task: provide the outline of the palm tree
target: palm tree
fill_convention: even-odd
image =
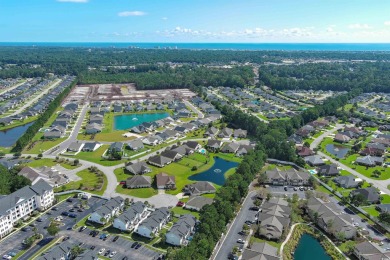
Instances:
[[[74,259],[78,256],[82,254],[85,250],[86,249],[79,247],[81,246],[73,246],[75,247],[71,248],[70,255],[70,259]]]

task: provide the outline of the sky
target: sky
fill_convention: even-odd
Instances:
[[[0,42],[177,42],[269,43],[390,43],[390,0],[384,0],[0,0]]]

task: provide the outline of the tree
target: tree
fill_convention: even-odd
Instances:
[[[382,222],[388,225],[390,224],[390,213],[386,212],[381,212],[378,217],[378,218],[380,221],[381,222]]]
[[[266,183],[266,182],[268,179],[268,178],[265,172],[264,172],[260,173],[260,174],[258,178],[258,182],[260,185]]]
[[[336,232],[335,237],[338,241],[342,242],[345,241],[346,237],[346,234],[343,232]]]
[[[75,246],[71,248],[70,253],[70,259],[74,259],[78,256],[82,254],[85,250],[85,249],[79,246]]]
[[[272,194],[270,193],[268,193],[266,199],[266,201],[268,201],[272,198]]]
[[[310,143],[307,141],[305,141],[303,145],[303,146],[308,147],[310,147]]]
[[[79,165],[79,159],[75,159],[73,163],[74,167],[75,166]]]
[[[377,169],[373,171],[372,175],[375,177],[379,178],[381,174],[381,173],[382,172]]]
[[[314,176],[311,175],[309,178],[308,182],[310,186],[311,186],[315,189],[316,189],[318,185],[318,181],[316,180]]]
[[[257,196],[262,199],[266,198],[268,196],[269,192],[266,188],[259,188],[259,190],[257,192]]]
[[[60,230],[58,226],[55,222],[52,221],[49,226],[48,225],[47,231],[50,236],[56,236],[57,234]]]
[[[351,201],[354,205],[358,207],[359,206],[367,203],[367,202],[363,195],[359,193],[360,194],[357,194],[353,196],[352,195]]]
[[[352,254],[355,248],[355,244],[356,245],[355,241],[348,240],[348,242],[347,240],[344,244],[344,248],[343,246],[344,249],[343,252],[347,254]]]

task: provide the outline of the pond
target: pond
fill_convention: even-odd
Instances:
[[[9,147],[13,146],[16,142],[26,131],[33,123],[34,122],[30,122],[30,123],[20,126],[2,131],[0,131],[0,146],[3,147]]]
[[[350,149],[346,147],[338,145],[333,144],[329,144],[327,145],[326,146],[326,151],[332,154],[338,158],[341,159],[345,157]]]
[[[312,236],[308,234],[303,234],[300,240],[294,253],[294,260],[310,260],[314,259],[319,260],[331,260],[331,258],[327,255],[325,250],[324,249],[321,245],[319,241]]]
[[[215,162],[213,166],[209,169],[203,172],[193,175],[189,177],[189,180],[198,181],[208,181],[216,184],[222,186],[225,182],[226,178],[225,177],[225,173],[230,169],[238,166],[238,163],[225,160],[218,157],[214,157]]]
[[[167,113],[147,113],[143,114],[134,114],[118,115],[114,117],[114,129],[117,130],[126,130],[139,125],[145,122],[151,122],[159,120],[167,117],[170,115]]]

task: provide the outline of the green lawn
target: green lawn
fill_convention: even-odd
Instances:
[[[118,185],[116,189],[116,192],[123,194],[137,197],[142,198],[149,198],[153,196],[158,194],[156,189],[152,188],[143,188],[133,189],[123,188],[122,185]]]
[[[389,204],[390,202],[390,195],[386,194],[382,194],[384,195],[381,195],[381,204]]]
[[[117,131],[106,133],[99,133],[93,136],[91,135],[82,134],[78,134],[77,139],[80,140],[87,140],[92,141],[90,140],[105,142],[127,141],[129,141],[134,139],[137,137],[124,137],[123,134],[128,132],[129,131],[120,130],[122,131]]]
[[[80,180],[75,182],[71,182],[67,184],[55,189],[56,192],[64,191],[69,190],[75,190],[79,189],[84,190],[91,193],[99,195],[103,195],[104,192],[107,186],[107,177],[103,174],[99,177],[96,173],[91,172],[87,169],[86,169],[77,173],[77,175],[82,179]],[[100,177],[103,180],[103,185],[102,183],[100,190],[98,187],[100,186],[98,181]]]
[[[3,126],[0,127],[0,131],[8,130],[9,129],[24,125],[34,121],[39,117],[37,116],[32,116],[34,117],[29,117],[26,119],[22,121],[16,121],[9,125]]]
[[[362,209],[367,212],[370,216],[377,217],[379,216],[379,212],[376,210],[374,205],[366,207],[364,207]]]
[[[181,207],[175,207],[171,209],[174,214],[177,214],[181,215],[190,214],[194,216],[199,220],[199,212],[193,211],[188,210]]]
[[[280,249],[282,243],[278,242],[270,241],[263,239],[255,237],[251,237],[251,238],[253,241],[254,242],[260,243],[265,242],[271,245],[272,246],[276,247],[276,248]]]
[[[28,166],[37,168],[45,166],[51,167],[56,165],[59,164],[63,167],[67,169],[75,169],[79,167],[80,166],[74,166],[73,164],[73,160],[71,160],[68,162],[59,163],[52,159],[44,158],[40,158],[42,159],[34,159],[30,162],[25,165]]]
[[[109,145],[102,145],[100,148],[93,152],[81,152],[74,156],[74,158],[76,158],[89,161],[105,166],[112,166],[120,164],[126,161],[122,160],[114,160],[112,161],[102,158],[102,156],[104,153],[109,147]]]
[[[341,159],[340,162],[349,167],[364,175],[369,178],[381,180],[385,180],[390,178],[390,168],[387,168],[379,166],[373,167],[369,167],[353,164],[353,162],[361,155],[355,154],[352,155],[344,159]],[[382,174],[377,178],[372,176],[372,174],[375,170],[379,170]]]
[[[31,154],[39,154],[52,148],[56,146],[62,142],[67,138],[66,137],[62,138],[61,138],[50,140],[41,139],[33,141],[36,143],[32,144],[31,143],[32,147],[29,145],[24,149],[22,153]],[[43,133],[39,133],[35,136],[43,136]]]

